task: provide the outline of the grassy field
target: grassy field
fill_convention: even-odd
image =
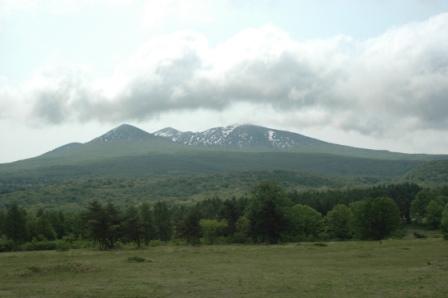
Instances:
[[[448,297],[448,242],[440,239],[419,240],[391,240],[380,242],[331,242],[324,245],[309,243],[270,246],[238,245],[189,247],[185,246],[164,246],[135,250],[129,249],[106,252],[91,250],[74,250],[63,252],[21,252],[0,254],[0,297],[200,297]],[[145,262],[131,262],[134,256],[144,257]]]

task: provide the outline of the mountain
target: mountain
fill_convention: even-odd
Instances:
[[[295,133],[251,125],[244,125],[213,128],[202,132],[183,132],[170,127],[151,133],[125,123],[86,143],[69,143],[37,157],[6,164],[0,164],[0,206],[14,202],[18,202],[27,205],[67,206],[71,208],[95,198],[120,202],[124,200],[198,199],[219,195],[227,197],[247,193],[251,187],[264,180],[276,181],[289,188],[297,190],[313,188],[337,188],[351,186],[364,186],[373,184],[408,181],[439,184],[446,183],[448,164],[447,156],[415,155],[357,148],[329,143]]]
[[[429,160],[443,158],[442,156],[437,156],[421,154],[408,154],[379,150],[364,149],[330,143],[309,137],[296,133],[247,124],[245,125],[235,125],[224,127],[216,127],[200,132],[183,132],[170,127],[162,129],[153,133],[156,136],[162,137],[183,145],[199,147],[216,150],[224,150],[258,152],[276,152],[317,153],[366,158],[382,159],[405,160]]]
[[[9,177],[44,177],[63,178],[93,176],[132,176],[225,173],[244,171],[263,171],[282,170],[336,176],[377,177],[399,177],[428,160],[444,159],[444,156],[407,154],[357,148],[329,143],[291,132],[251,125],[245,125],[218,127],[201,132],[184,132],[171,128],[165,128],[154,133],[150,133],[128,124],[123,124],[86,143],[69,143],[37,157],[12,163],[0,165],[0,180]]]

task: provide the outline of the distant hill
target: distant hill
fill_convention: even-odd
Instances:
[[[446,158],[446,156],[407,154],[357,148],[329,143],[295,133],[251,125],[230,126],[213,128],[202,132],[182,132],[172,128],[165,128],[154,133],[150,133],[128,124],[123,124],[86,143],[69,143],[37,157],[12,163],[0,165],[0,180],[13,177],[64,178],[90,176],[134,177],[152,175],[224,173],[239,171],[266,171],[279,170],[303,172],[328,176],[381,177],[399,177],[420,166],[426,161]]]
[[[37,204],[56,206],[63,203],[72,206],[93,198],[113,199],[117,201],[149,198],[154,199],[194,199],[220,194],[228,196],[247,192],[257,181],[272,180],[283,184],[291,189],[325,188],[331,187],[336,188],[357,185],[367,185],[407,180],[422,182],[445,183],[448,170],[448,161],[445,156],[407,154],[357,148],[329,143],[294,133],[251,125],[245,125],[215,128],[201,132],[183,132],[168,127],[152,134],[131,125],[123,124],[86,143],[72,143],[64,145],[37,157],[6,164],[0,164],[0,205],[15,201],[30,205]]]
[[[448,184],[448,160],[440,160],[436,161],[432,161],[421,164],[410,171],[405,175],[405,179],[415,182],[434,184]]]

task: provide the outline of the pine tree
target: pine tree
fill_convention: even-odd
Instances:
[[[5,218],[4,229],[5,234],[7,238],[17,243],[24,243],[27,239],[27,224],[26,215],[25,211],[20,208],[15,203],[8,208],[7,213]]]
[[[167,204],[164,202],[157,202],[154,206],[154,212],[153,210],[154,218],[154,225],[156,233],[157,238],[162,241],[167,241],[171,239],[173,227],[172,228],[172,223],[170,211]]]
[[[145,245],[149,245],[149,242],[154,239],[155,235],[154,224],[153,219],[152,212],[149,205],[145,203],[141,205],[140,210],[140,215],[142,220],[143,236],[143,240],[145,244]]]
[[[141,243],[144,237],[144,229],[142,220],[138,211],[133,205],[127,208],[123,224],[123,235],[126,241],[133,242],[139,247],[141,246]]]

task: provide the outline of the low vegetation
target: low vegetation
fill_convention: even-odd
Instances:
[[[422,189],[416,185],[406,184],[352,190],[299,193],[287,193],[284,188],[272,183],[263,183],[254,188],[250,195],[226,200],[217,198],[188,203],[169,203],[161,201],[151,204],[131,204],[125,207],[119,207],[111,202],[104,204],[94,200],[83,210],[67,212],[39,209],[33,212],[13,204],[0,212],[0,251],[27,250],[60,250],[97,245],[101,249],[106,250],[129,244],[139,247],[156,245],[154,241],[193,244],[266,243],[270,244],[308,241],[353,240],[379,240],[393,237],[398,238],[403,235],[407,225],[412,225],[431,230],[439,230],[447,235],[447,218],[448,188]]]
[[[96,297],[258,297],[426,297],[430,298],[445,297],[448,290],[446,279],[448,268],[448,241],[430,237],[423,240],[417,239],[374,241],[353,241],[323,242],[267,246],[263,245],[210,245],[192,246],[164,245],[142,249],[125,248],[109,252],[87,249],[72,250],[67,252],[44,251],[40,252],[13,252],[0,254],[0,296],[5,298],[14,297]]]

